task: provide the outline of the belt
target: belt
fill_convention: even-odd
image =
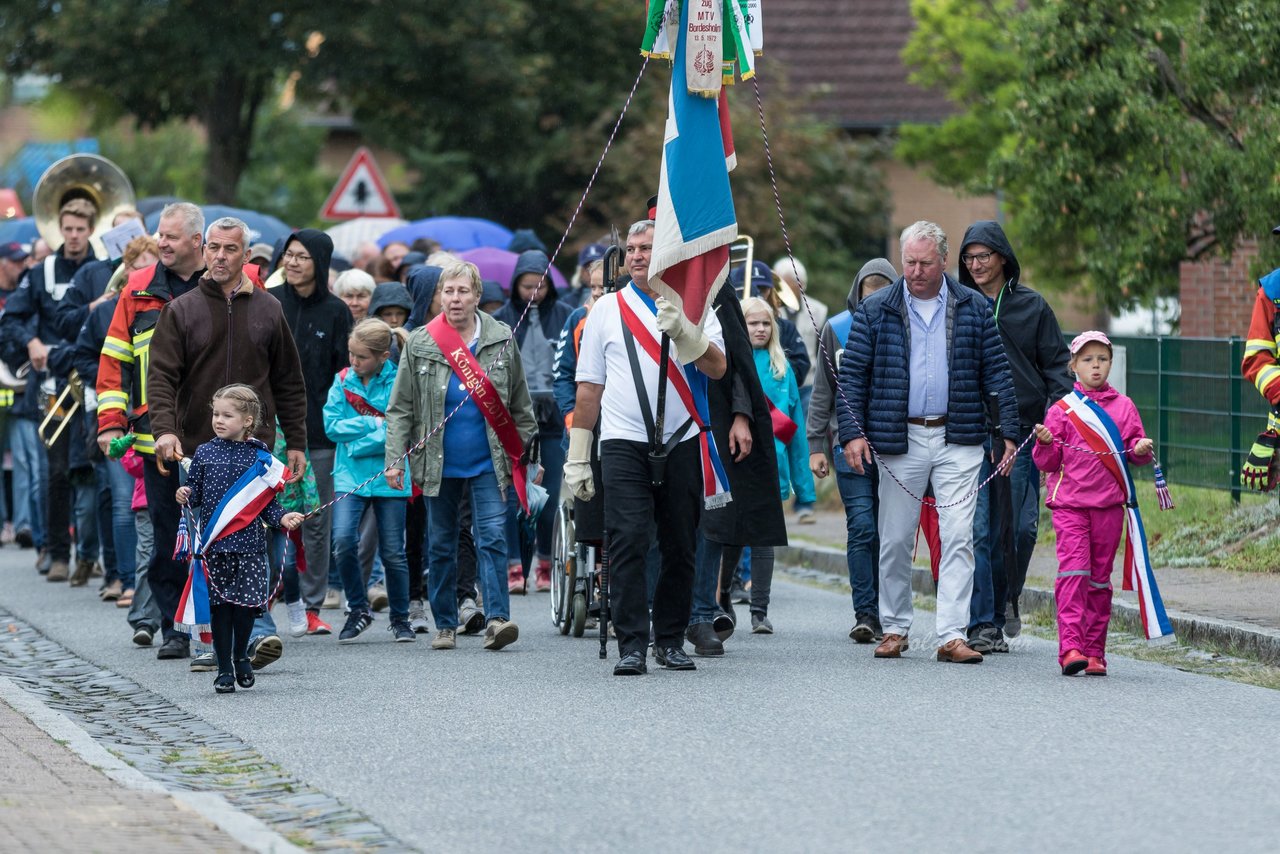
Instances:
[[[947,415],[932,417],[909,417],[907,420],[909,424],[927,427],[928,428],[945,426],[947,419]]]

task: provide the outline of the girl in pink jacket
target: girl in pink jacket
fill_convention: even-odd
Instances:
[[[1130,464],[1146,465],[1152,462],[1153,441],[1146,436],[1135,404],[1107,383],[1112,361],[1112,345],[1104,333],[1091,330],[1076,337],[1070,345],[1072,371],[1076,372],[1075,392],[1049,407],[1044,423],[1035,426],[1037,443],[1032,452],[1035,465],[1046,474],[1046,506],[1052,509],[1059,565],[1055,586],[1060,645],[1059,661],[1063,675],[1106,675],[1105,647],[1112,600],[1111,570],[1125,525],[1126,490],[1103,456],[1078,450],[1096,447],[1096,437],[1083,435],[1081,424],[1096,423],[1114,430]]]

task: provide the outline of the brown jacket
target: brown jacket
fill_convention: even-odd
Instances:
[[[270,447],[275,443],[275,421],[278,416],[289,450],[306,450],[306,399],[299,357],[279,301],[245,279],[233,299],[224,298],[220,286],[207,277],[201,279],[197,288],[169,302],[159,316],[151,342],[146,388],[153,434],[157,437],[169,433],[177,434],[187,455],[214,437],[209,403],[216,390],[231,383],[244,383],[256,389],[264,406],[264,418],[253,434]]]

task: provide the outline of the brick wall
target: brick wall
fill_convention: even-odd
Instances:
[[[1181,313],[1180,334],[1185,337],[1219,337],[1242,336],[1246,334],[1257,287],[1255,279],[1250,274],[1250,267],[1257,255],[1256,242],[1250,241],[1241,245],[1230,260],[1219,258],[1196,262],[1182,262],[1179,270]]]

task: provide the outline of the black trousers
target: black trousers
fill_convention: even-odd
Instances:
[[[70,424],[47,450],[48,470],[48,480],[46,513],[46,549],[53,560],[69,562],[71,554],[71,542],[70,529],[73,504],[73,494],[69,471],[69,453],[72,430]]]
[[[429,536],[425,500],[425,495],[409,499],[406,516],[406,555],[409,568],[409,596],[411,600],[427,600],[425,588],[426,560],[426,543]],[[472,517],[469,487],[464,487],[459,506],[458,523],[460,528],[458,546],[456,590],[459,604],[466,598],[476,598],[477,561],[472,526]]]
[[[167,463],[169,476],[162,475],[155,463],[155,456],[143,455],[144,467],[144,486],[154,533],[153,553],[148,572],[148,580],[154,600],[161,613],[161,628],[165,640],[175,637],[186,639],[188,635],[174,630],[176,608],[188,575],[187,565],[173,559],[181,508],[174,495],[180,486],[178,462]]]
[[[648,458],[649,444],[622,440],[601,442],[601,457],[605,500],[604,514],[608,543],[610,606],[621,656],[648,648],[650,621],[645,561],[651,547],[655,525],[661,561],[652,600],[652,630],[657,646],[682,646],[690,617],[695,566],[696,534],[702,506],[702,480],[698,441],[683,441],[668,455],[665,483],[659,488],[652,487]]]

